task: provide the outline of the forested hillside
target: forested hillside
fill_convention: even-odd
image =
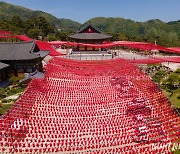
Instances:
[[[167,23],[160,20],[159,19],[151,20],[144,22],[136,22],[132,20],[128,19],[120,18],[112,18],[99,17],[93,18],[83,24],[83,25],[77,22],[73,21],[69,19],[59,19],[52,15],[41,11],[33,11],[29,9],[22,7],[2,2],[0,2],[0,29],[10,30],[15,33],[28,35],[29,37],[36,38],[40,35],[44,38],[48,36],[48,40],[53,40],[60,39],[64,41],[68,40],[68,35],[75,32],[85,24],[89,22],[103,32],[113,35],[112,41],[117,40],[144,41],[142,42],[157,42],[157,44],[170,47],[176,46],[180,46],[180,21],[174,21]]]
[[[118,18],[110,18],[98,17],[92,19],[88,21],[100,30],[106,33],[112,34],[113,35],[115,40],[125,40],[142,41],[155,42],[155,40],[156,40],[158,44],[168,46],[180,46],[180,20],[172,22],[166,23],[162,21],[157,19],[155,20],[150,20],[146,22],[136,22],[132,20],[128,19]]]
[[[1,21],[3,19],[9,20],[15,16],[21,17],[20,18],[25,21],[26,20],[30,20],[36,18],[43,17],[49,22],[52,27],[53,25],[56,29],[60,29],[66,31],[70,30],[75,31],[79,28],[81,24],[77,22],[73,21],[69,19],[59,19],[52,15],[42,11],[35,11],[19,6],[18,6],[3,2],[0,2],[0,17]]]

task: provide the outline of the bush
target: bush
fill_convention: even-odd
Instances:
[[[8,88],[5,88],[5,92],[8,92],[10,89],[10,87],[6,87]]]
[[[157,72],[156,72],[154,76],[152,78],[154,82],[160,83],[163,78],[167,75],[165,71],[161,70]]]
[[[8,97],[9,96],[17,93],[19,91],[17,89],[13,88],[7,92]]]
[[[163,88],[169,90],[167,91],[171,91],[178,90],[180,86],[180,76],[177,74],[175,73],[173,73],[169,75],[167,79],[166,77],[166,79],[162,81],[162,86]]]
[[[5,94],[5,89],[4,88],[0,88],[0,97],[3,97]]]
[[[1,102],[4,103],[8,103],[8,100],[4,99],[2,99]]]
[[[8,80],[13,84],[18,84],[18,82],[23,78],[21,77],[12,77]]]
[[[25,86],[20,82],[18,82],[18,86],[22,88]]]
[[[175,72],[175,73],[180,74],[180,69],[177,69]]]

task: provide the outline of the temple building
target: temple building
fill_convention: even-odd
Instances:
[[[109,41],[112,36],[105,34],[102,33],[90,24],[88,24],[86,25],[80,29],[77,33],[69,36],[69,38],[73,39],[74,41],[78,43],[93,44],[101,44],[105,41]],[[97,48],[87,47],[83,46],[77,46],[77,51],[95,51],[100,49]]]
[[[41,71],[42,69],[42,61],[49,53],[49,51],[41,51],[38,47],[34,40],[27,42],[0,42],[0,82],[4,80],[13,76],[22,77],[24,77],[24,73],[31,73],[35,71]]]

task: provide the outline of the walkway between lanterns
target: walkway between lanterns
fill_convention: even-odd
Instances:
[[[70,52],[66,55],[64,57],[69,59],[84,60],[100,60],[120,58],[131,60],[149,59],[153,58],[158,59],[164,59],[165,61],[172,60],[175,62],[179,62],[180,63],[179,57],[177,56],[165,56],[157,53],[152,55],[148,54],[146,55],[138,53],[134,51],[116,50],[109,50],[107,51],[78,51]],[[173,61],[168,61],[171,62]]]
[[[85,60],[103,60],[116,58],[133,59],[147,59],[151,56],[146,56],[137,54],[132,52],[128,52],[124,50],[110,50],[106,51],[78,51],[78,52],[76,51],[69,54],[63,57],[69,58],[68,59]]]

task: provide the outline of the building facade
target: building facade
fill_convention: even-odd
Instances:
[[[3,64],[4,64],[10,67],[4,67],[1,70],[3,69],[3,72],[8,72],[0,75],[4,78],[1,79],[3,80],[8,77],[9,78],[13,76],[20,77],[24,77],[24,73],[31,73],[37,70],[38,71],[42,71],[42,61],[49,53],[49,51],[41,51],[36,44],[35,41],[31,41],[27,42],[0,42],[0,61],[3,67]]]

